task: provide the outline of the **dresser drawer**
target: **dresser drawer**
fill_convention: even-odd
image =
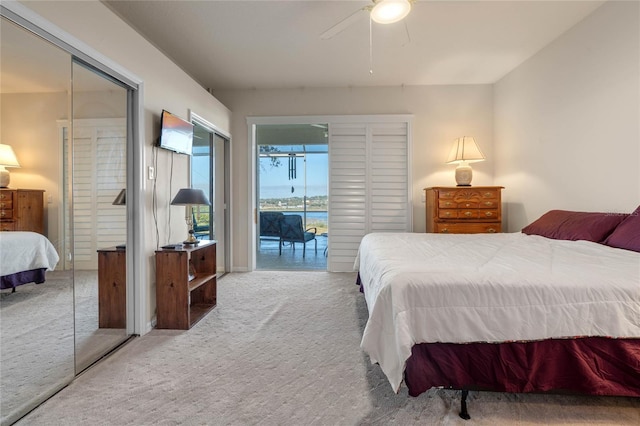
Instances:
[[[0,200],[0,210],[12,210],[13,208],[13,201],[10,197],[9,199],[6,199]]]
[[[0,220],[4,220],[13,219],[13,210],[1,209],[0,210]]]
[[[462,234],[485,233],[497,233],[501,232],[501,224],[499,223],[436,223],[434,232],[439,233]]]
[[[15,222],[0,222],[0,231],[15,231]]]
[[[0,202],[7,202],[11,203],[13,201],[13,197],[14,191],[10,190],[1,190],[0,193]]]

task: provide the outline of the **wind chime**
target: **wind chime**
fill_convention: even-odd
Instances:
[[[289,180],[296,179],[297,175],[297,159],[296,154],[292,153],[287,155],[289,155],[289,164],[288,162],[289,168],[289,173],[288,178]],[[294,191],[294,187],[292,185],[291,189],[291,193],[295,192]]]

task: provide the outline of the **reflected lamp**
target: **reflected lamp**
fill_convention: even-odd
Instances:
[[[193,213],[192,206],[197,205],[212,205],[202,189],[184,188],[180,189],[172,201],[170,205],[185,206],[185,218],[188,228],[188,238],[182,243],[186,245],[196,245],[200,242],[194,237],[193,218]]]
[[[19,169],[20,165],[11,146],[6,144],[0,144],[0,188],[7,188],[10,182],[10,175],[8,170],[6,170],[6,167],[15,167]]]
[[[462,136],[454,141],[446,163],[449,164],[458,164],[455,173],[455,178],[458,186],[471,186],[472,174],[472,169],[470,163],[475,162],[484,161],[485,157],[479,148],[473,137]]]

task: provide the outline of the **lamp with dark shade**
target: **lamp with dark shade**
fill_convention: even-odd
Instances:
[[[112,205],[126,205],[126,188],[121,190],[113,202]]]
[[[481,161],[485,160],[485,156],[480,150],[473,137],[465,136],[454,140],[450,153],[446,162],[448,164],[458,164],[455,175],[457,186],[471,186],[472,174],[472,170],[469,163]]]
[[[180,189],[172,201],[170,205],[185,206],[185,219],[188,227],[189,237],[182,243],[188,245],[195,245],[200,242],[194,237],[192,205],[212,205],[202,189],[185,188]]]
[[[112,205],[121,206],[125,206],[126,204],[126,188],[120,191],[117,196],[112,203]],[[126,244],[120,244],[115,246],[118,249],[126,249]]]

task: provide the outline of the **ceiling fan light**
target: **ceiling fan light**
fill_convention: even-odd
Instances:
[[[411,9],[411,4],[409,0],[378,0],[371,11],[371,19],[376,22],[382,24],[391,24],[400,21],[408,15]]]

